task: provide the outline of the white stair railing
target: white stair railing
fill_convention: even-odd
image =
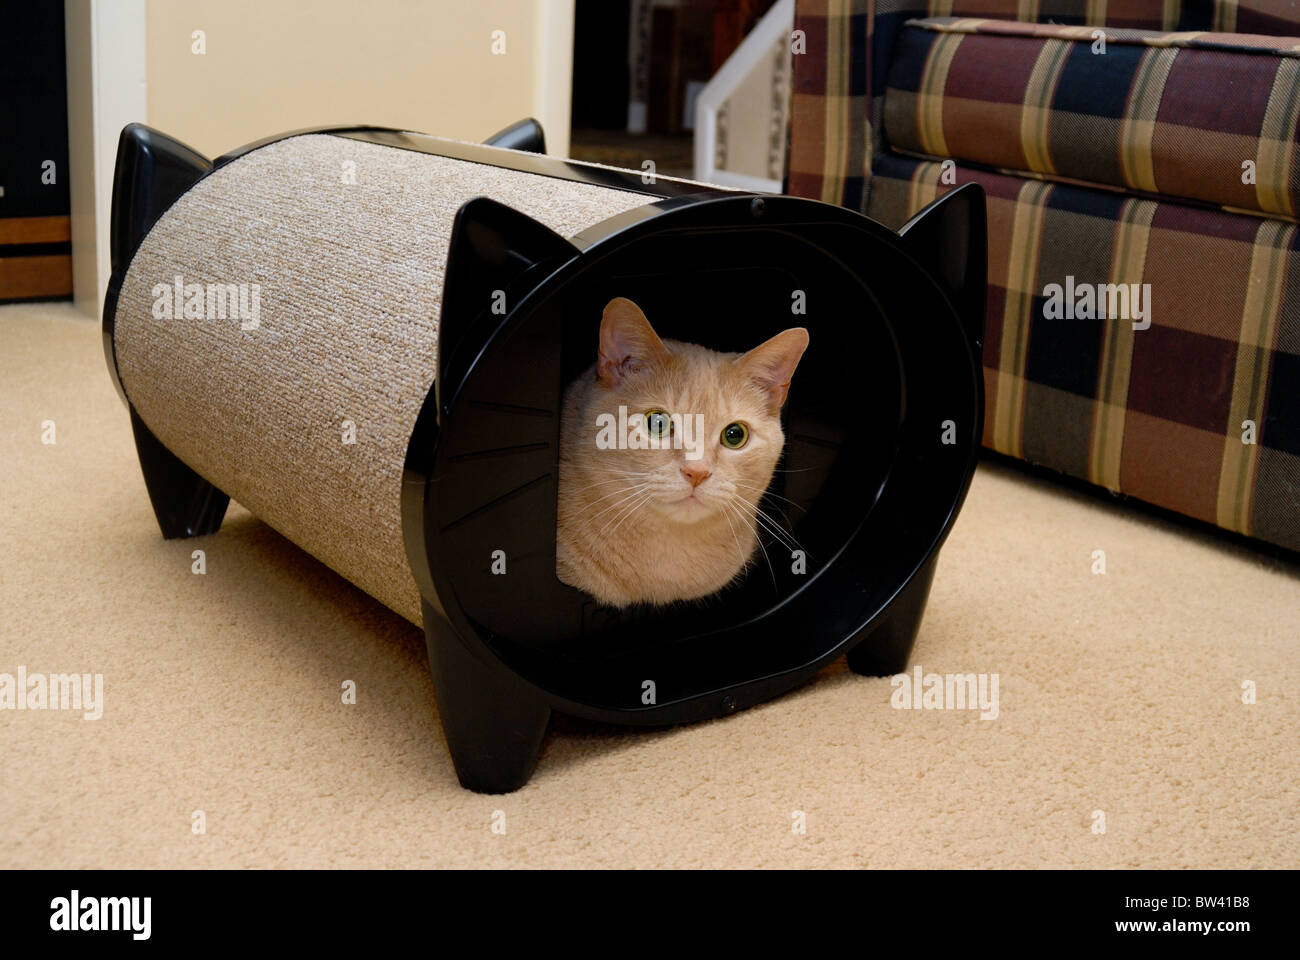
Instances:
[[[781,192],[786,150],[786,133],[789,120],[791,77],[791,36],[794,24],[795,0],[778,0],[748,35],[699,94],[695,107],[694,174],[696,180],[757,192]]]

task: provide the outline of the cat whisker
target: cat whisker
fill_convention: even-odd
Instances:
[[[753,521],[746,518],[740,508],[736,507],[732,501],[724,501],[724,507],[731,511],[734,511],[743,522],[749,522],[750,528],[755,535],[755,540],[763,554],[766,563],[769,568],[769,572],[775,592],[778,588],[774,571],[770,558],[762,542],[762,538],[758,534],[754,526]]]
[[[774,544],[778,543],[785,548],[789,550],[789,545],[775,536],[764,521],[755,518],[756,523],[755,528],[758,541],[761,546],[765,547],[765,539],[763,534],[767,534],[767,539],[771,539]]]
[[[644,487],[649,485],[646,481],[638,484],[627,484],[625,480],[623,487],[610,493],[607,493],[589,502],[591,506],[611,497],[617,496],[621,493],[628,492],[638,487]]]
[[[647,490],[646,486],[641,488],[617,490],[609,496],[620,498],[612,503],[607,503],[593,514],[586,516],[598,503],[589,503],[571,519],[579,520],[583,523],[594,523],[612,510],[615,511],[629,501],[634,500]],[[600,499],[607,500],[607,496]]]
[[[608,479],[596,481],[575,489],[574,493],[582,493],[597,487],[603,486],[615,483],[626,483],[628,480],[641,479],[643,475],[639,472],[632,472]]]
[[[745,503],[754,513],[756,522],[776,540],[788,549],[799,550],[803,549],[796,539],[773,518],[756,505],[750,504],[742,499],[741,502]]]
[[[761,511],[757,511],[756,517],[765,530],[771,535],[774,541],[780,543],[785,549],[792,551],[804,550],[797,540],[775,521]]]
[[[728,503],[723,502],[723,516],[726,520],[733,537],[733,541],[736,545],[738,558],[743,568],[749,559],[745,554],[737,533],[730,516],[731,510]]]
[[[649,488],[649,483],[638,486],[638,488],[629,490],[621,490],[609,495],[610,497],[622,494],[626,494],[626,496],[612,504],[607,505],[594,515],[588,518],[586,522],[594,523],[597,519],[606,513],[617,508],[641,495]],[[587,509],[595,505],[595,503],[589,505]],[[579,517],[585,511],[579,512]]]
[[[775,494],[766,488],[762,488],[752,485],[743,483],[739,481],[732,481],[738,487],[758,492],[765,497],[769,497],[786,502],[800,510],[806,512],[806,508],[800,504],[788,498]]]
[[[614,526],[607,534],[602,530],[602,536],[612,536],[622,524],[629,517],[652,499],[653,494],[647,494],[630,508],[623,513],[618,521]]]
[[[759,508],[755,507],[756,515],[759,519],[778,541],[787,547],[796,550],[803,549],[795,537],[776,519]]]
[[[781,529],[785,534],[793,539],[792,535],[781,522],[781,520],[764,511],[759,504],[761,503],[761,498],[760,501],[754,503],[754,510],[761,516]]]

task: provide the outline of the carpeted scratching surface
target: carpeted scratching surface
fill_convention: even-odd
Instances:
[[[512,796],[476,796],[459,788],[441,737],[421,632],[233,504],[220,533],[197,541],[162,541],[143,487],[125,410],[109,384],[98,327],[60,304],[0,308],[0,474],[7,504],[0,527],[0,673],[102,673],[103,717],[62,710],[0,710],[0,867],[456,866],[1295,867],[1300,861],[1297,735],[1300,731],[1300,564],[998,466],[982,465],[943,555],[913,660],[928,672],[998,674],[999,714],[985,721],[973,710],[894,710],[890,679],[860,679],[839,663],[793,694],[724,720],[648,733],[557,719],[532,782]],[[191,573],[193,550],[206,551],[206,574]],[[342,684],[355,681],[356,705],[342,703]],[[1095,550],[1105,550],[1106,574],[1093,573]],[[1243,682],[1253,681],[1256,703],[1243,703]],[[206,832],[191,829],[202,810]]]
[[[504,203],[566,237],[655,199],[640,194],[325,135],[304,135],[257,148],[201,179],[163,214],[134,253],[124,277],[115,319],[116,354],[124,391],[151,432],[186,464],[295,543],[414,623],[422,623],[420,596],[406,559],[400,509],[403,466],[411,433],[437,369],[436,344],[450,238],[458,208],[479,195]],[[167,289],[177,276],[197,284],[246,283],[260,287],[258,325],[250,330],[233,320],[155,319],[155,285]],[[352,162],[357,182],[342,183],[340,166]],[[357,432],[356,443],[341,443],[344,422]]]

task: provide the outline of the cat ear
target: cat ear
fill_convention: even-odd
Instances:
[[[608,386],[616,386],[630,374],[654,363],[669,353],[639,307],[629,299],[619,297],[610,301],[604,308],[600,330],[597,372],[600,380]]]
[[[805,328],[800,327],[785,330],[737,359],[736,364],[759,386],[766,392],[772,411],[778,411],[785,401],[794,371],[809,343],[809,334]]]

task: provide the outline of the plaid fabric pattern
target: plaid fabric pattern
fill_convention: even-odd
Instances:
[[[1177,34],[947,18],[908,22],[895,44],[883,112],[886,138],[891,149],[1057,179],[1105,184],[1158,196],[1191,199],[1225,207],[1294,217],[1300,206],[1300,164],[1297,124],[1300,119],[1300,39],[1190,32]]]
[[[896,229],[921,207],[962,182],[979,182],[987,193],[990,245],[988,314],[984,350],[986,397],[985,446],[1235,531],[1300,551],[1300,227],[1274,219],[1232,214],[962,167],[946,168],[940,163],[884,154],[878,161],[869,215]],[[1046,293],[1051,284],[1074,288],[1149,283],[1149,329],[1133,329],[1134,319],[1050,318]]]
[[[795,29],[803,33],[807,52],[795,55],[787,191],[866,212],[873,157],[882,148],[883,102],[894,43],[908,20],[932,17],[961,17],[1127,29],[1188,32],[1203,31],[1300,37],[1300,4],[1278,0],[873,0],[797,0]]]
[[[1265,0],[1136,0],[1126,3],[1007,0],[861,0],[798,0],[796,29],[804,29],[808,53],[796,56],[789,191],[857,209],[895,229],[935,197],[967,181],[980,182],[989,200],[989,295],[984,367],[987,399],[984,445],[1244,534],[1300,551],[1300,227],[1296,223],[1294,84],[1279,82],[1284,62],[1295,65],[1300,33],[1300,8]],[[1136,73],[1083,74],[1070,69],[1075,40],[1058,32],[1061,25],[1098,27],[1133,59],[1168,64],[1154,103],[1128,104]],[[1171,122],[1223,140],[1202,154],[1207,163],[1222,149],[1238,152],[1233,180],[1240,182],[1240,159],[1256,159],[1255,193],[1210,185],[1213,176],[1164,152]],[[954,55],[943,87],[906,82],[899,63],[914,33],[929,42],[920,73],[938,64],[938,44],[1002,43],[970,88],[953,80],[966,66]],[[975,104],[1015,104],[1016,121],[992,130],[994,107],[974,121],[940,102],[917,108],[910,125],[885,124],[886,95],[938,90],[945,101],[961,91]],[[1120,285],[1137,284],[1150,327],[1134,330],[1135,317],[1100,316],[1097,305],[1120,306]],[[908,19],[954,16],[1008,21],[962,32],[907,27]],[[1252,94],[1232,85],[1210,93],[1225,58],[1245,72]],[[1074,295],[1074,317],[1058,316],[1054,286]],[[885,140],[897,131],[914,138],[910,153]],[[1271,35],[1247,38],[1199,35],[1206,31]],[[1079,129],[1056,128],[1067,111]],[[1106,148],[1082,142],[1089,136],[1109,138]],[[1129,30],[1161,30],[1177,35],[1132,35]],[[1089,105],[1063,110],[1071,95]],[[1043,52],[1052,41],[1065,62]]]

